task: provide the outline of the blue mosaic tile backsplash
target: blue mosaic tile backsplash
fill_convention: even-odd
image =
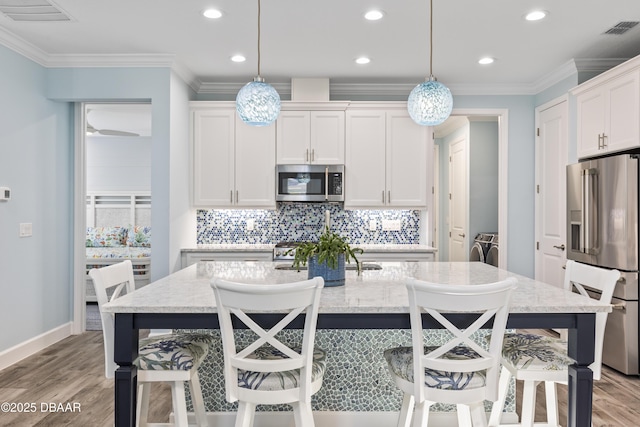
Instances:
[[[276,210],[197,210],[197,244],[273,244],[283,241],[316,241],[324,228],[326,210],[330,212],[331,230],[347,238],[351,244],[419,244],[420,214],[418,210],[344,210],[342,205],[325,203],[278,203]],[[382,219],[391,220],[401,220],[401,231],[382,231]],[[247,222],[251,218],[254,222],[254,230],[247,230]],[[370,220],[376,220],[376,231],[369,230]]]

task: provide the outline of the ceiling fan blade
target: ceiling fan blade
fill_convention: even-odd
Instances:
[[[135,137],[140,136],[138,133],[123,131],[107,129],[101,129],[96,131],[102,135],[111,136],[128,136]]]

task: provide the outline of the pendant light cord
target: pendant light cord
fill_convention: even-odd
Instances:
[[[432,69],[433,59],[433,0],[429,0],[430,6],[430,39],[429,60],[429,65],[430,71],[429,69],[430,79],[433,75]]]
[[[260,77],[260,62],[261,58],[260,51],[260,39],[261,29],[260,25],[261,17],[261,2],[262,1],[258,0],[258,39],[257,37],[258,43],[258,55],[257,60],[258,58],[257,64],[258,68],[257,69],[258,73],[258,77]]]

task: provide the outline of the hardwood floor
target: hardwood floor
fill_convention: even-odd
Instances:
[[[81,426],[113,426],[113,381],[105,378],[102,333],[98,331],[90,331],[80,335],[70,337],[0,372],[0,403],[12,402],[18,405],[36,404],[33,412],[0,412],[0,426],[38,427]],[[640,377],[623,375],[604,366],[602,379],[594,384],[593,426],[627,427],[640,425]],[[171,408],[170,388],[164,384],[153,384],[150,412],[150,422],[167,422]],[[542,421],[545,415],[543,387],[539,387],[536,420]],[[566,419],[566,386],[559,386],[560,408],[560,420]],[[50,410],[49,403],[54,403],[54,409],[71,409],[66,412]],[[75,403],[79,410],[73,411]],[[521,407],[517,404],[518,414]]]

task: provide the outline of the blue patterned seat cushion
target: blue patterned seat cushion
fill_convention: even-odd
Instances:
[[[456,372],[438,371],[430,369],[425,369],[425,375],[424,379],[426,387],[449,390],[459,390],[477,388],[485,386],[486,382],[486,370],[471,372]],[[414,382],[413,351],[413,347],[397,347],[385,351],[384,356],[390,369],[394,375],[404,380],[412,383]],[[474,350],[463,346],[458,346],[443,355],[442,358],[452,360],[465,360],[474,359],[480,357]],[[436,346],[424,346],[425,354],[439,348]]]
[[[516,369],[543,370],[564,370],[575,361],[567,355],[567,342],[556,338],[533,334],[513,333],[507,333],[504,337],[502,354],[503,358],[503,363],[507,363]]]
[[[265,391],[273,391],[297,388],[300,384],[300,370],[296,370],[276,372],[257,372],[238,369],[238,386],[242,388]],[[314,351],[311,378],[312,383],[323,378],[326,368],[326,351],[315,347]],[[276,349],[269,347],[261,347],[248,356],[249,359],[270,360],[274,360],[288,358],[283,353]],[[300,352],[299,347],[293,351]]]
[[[194,366],[198,366],[207,354],[209,346],[213,343],[214,338],[210,335],[198,333],[177,333],[175,334],[156,336],[140,340],[139,356],[134,362],[138,368],[145,370],[189,370]]]

